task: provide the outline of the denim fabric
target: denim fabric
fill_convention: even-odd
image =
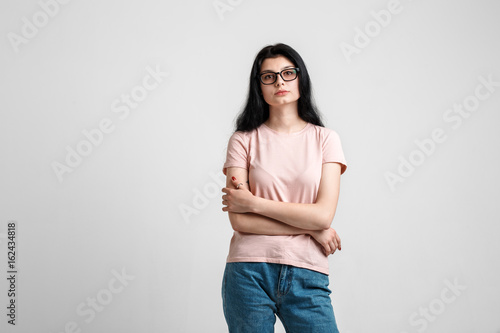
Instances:
[[[274,332],[275,314],[279,317],[287,333],[338,333],[336,322],[330,297],[329,280],[327,275],[307,269],[286,265],[258,262],[234,262],[226,264],[222,285],[222,294],[224,314],[230,333],[266,333]]]

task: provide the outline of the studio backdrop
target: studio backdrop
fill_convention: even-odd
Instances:
[[[338,208],[332,226],[342,238],[342,250],[329,257],[331,299],[341,333],[472,333],[500,333],[500,209],[500,131],[500,2],[492,0],[416,0],[302,1],[224,0],[162,1],[0,0],[0,84],[0,332],[45,333],[228,332],[222,311],[221,280],[233,230],[221,202],[226,145],[247,95],[250,71],[255,54],[264,46],[280,42],[290,45],[303,57],[311,77],[315,99],[327,127],[339,133],[348,166],[342,177]],[[275,331],[285,332],[278,320]]]

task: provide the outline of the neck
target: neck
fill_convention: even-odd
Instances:
[[[265,124],[269,127],[276,131],[286,133],[290,133],[297,132],[303,129],[307,122],[301,119],[298,114],[297,103],[292,103],[281,105],[269,106],[269,117]]]

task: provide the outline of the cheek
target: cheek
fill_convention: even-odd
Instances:
[[[298,79],[292,82],[294,82],[294,91],[295,91],[297,96],[300,97],[300,95],[299,84]]]
[[[272,96],[270,94],[266,94],[264,91],[263,96],[264,101],[268,104],[271,104],[272,102]]]
[[[263,96],[265,100],[273,96],[274,89],[267,87],[269,86],[263,86],[265,87],[261,87],[262,96]]]

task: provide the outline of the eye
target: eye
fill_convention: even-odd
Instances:
[[[283,71],[283,75],[287,76],[291,76],[295,75],[295,70],[288,70],[284,72]]]
[[[261,75],[261,79],[264,84],[270,84],[274,82],[276,78],[276,75],[273,73],[264,73],[262,74]]]

